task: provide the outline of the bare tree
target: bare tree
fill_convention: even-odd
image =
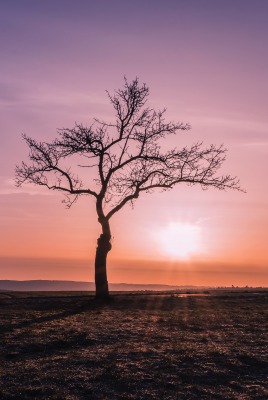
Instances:
[[[97,242],[95,262],[95,273],[96,297],[105,298],[109,295],[106,268],[107,255],[111,248],[111,238],[110,221],[111,217],[128,203],[133,203],[142,192],[149,193],[158,188],[165,190],[171,189],[176,185],[183,182],[192,185],[200,184],[203,190],[211,186],[221,190],[229,188],[241,190],[238,179],[229,175],[216,175],[225,159],[226,151],[224,147],[211,145],[204,149],[202,143],[198,143],[178,149],[174,148],[165,152],[161,152],[161,142],[169,135],[176,135],[180,131],[186,131],[191,128],[188,124],[168,122],[164,120],[165,110],[157,111],[145,106],[149,93],[149,88],[144,84],[140,86],[137,78],[130,83],[125,79],[123,88],[115,91],[113,95],[107,92],[116,116],[114,123],[107,123],[96,119],[89,128],[77,123],[73,129],[62,129],[58,131],[59,137],[50,143],[36,141],[24,134],[23,137],[30,149],[29,159],[33,162],[28,165],[23,162],[21,166],[16,166],[16,182],[18,186],[26,182],[47,187],[49,189],[61,191],[66,195],[66,203],[69,208],[81,195],[89,195],[95,198],[97,217],[101,226],[102,232]],[[84,182],[74,171],[74,165],[79,167],[82,175],[86,175]],[[72,158],[71,167],[66,165],[66,159]],[[81,165],[81,160],[86,160],[86,165]]]

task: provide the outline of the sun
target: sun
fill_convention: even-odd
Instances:
[[[175,222],[171,222],[166,226],[160,229],[155,236],[157,240],[159,247],[160,252],[166,255],[170,258],[177,259],[187,259],[199,252],[201,249],[201,228],[195,224]]]

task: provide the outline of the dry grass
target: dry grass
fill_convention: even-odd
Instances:
[[[117,294],[109,304],[97,304],[90,295],[44,294],[2,293],[0,300],[1,333],[0,352],[0,399],[137,399],[173,399],[242,399],[267,399],[267,308],[268,292],[253,293],[225,292],[219,291],[208,296],[180,297],[173,295],[135,295]]]

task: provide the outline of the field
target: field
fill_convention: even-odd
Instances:
[[[101,304],[95,301],[93,296],[87,293],[32,293],[0,292],[1,339],[0,344],[0,399],[110,399],[149,399],[218,399],[255,399],[268,399],[267,376],[267,316],[268,290],[250,290],[238,291],[218,290],[192,295],[184,295],[174,293],[156,294],[115,294],[109,304]]]

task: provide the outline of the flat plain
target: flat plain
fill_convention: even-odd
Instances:
[[[92,294],[86,292],[48,293],[0,292],[0,399],[64,399],[68,400],[93,399],[131,399],[135,400],[150,399],[172,399],[263,400],[268,398],[267,376],[268,368],[267,355],[268,289],[248,290],[210,290],[196,294],[166,293],[115,293],[108,304],[97,303]]]

